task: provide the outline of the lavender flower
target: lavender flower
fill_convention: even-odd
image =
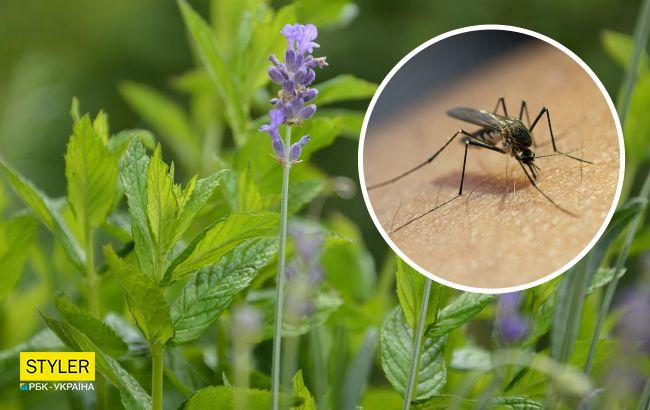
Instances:
[[[500,337],[501,341],[507,344],[516,342],[522,339],[527,335],[529,328],[528,320],[518,312],[522,297],[522,292],[515,292],[501,295],[499,299],[496,319],[496,324]]]
[[[292,237],[296,252],[296,257],[287,265],[286,274],[288,282],[287,306],[290,312],[295,316],[307,315],[313,313],[315,307],[313,301],[317,290],[324,278],[324,273],[319,262],[324,240],[322,232],[315,227],[302,223],[296,223],[289,226],[289,232]]]
[[[315,78],[314,67],[324,68],[327,64],[325,57],[312,57],[311,52],[320,46],[314,42],[318,34],[316,27],[312,24],[303,25],[296,23],[285,25],[281,32],[285,37],[288,44],[283,63],[273,54],[269,58],[272,64],[268,69],[268,75],[273,82],[281,86],[278,97],[270,100],[274,107],[269,111],[270,123],[261,126],[259,130],[267,133],[271,136],[273,149],[279,162],[289,166],[298,162],[303,147],[309,140],[309,135],[304,136],[290,147],[288,164],[284,144],[278,130],[280,125],[299,126],[316,112],[316,104],[307,104],[315,99],[318,94],[317,90],[309,87]]]

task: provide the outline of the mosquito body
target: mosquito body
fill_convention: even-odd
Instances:
[[[465,147],[460,184],[458,194],[443,203],[412,219],[391,232],[395,232],[441,207],[462,195],[469,146],[475,146],[511,156],[516,160],[535,189],[559,210],[572,216],[576,215],[562,207],[541,190],[537,183],[540,168],[535,162],[536,158],[541,158],[556,155],[561,155],[581,162],[590,163],[590,162],[558,150],[556,146],[549,113],[546,107],[542,108],[531,124],[526,103],[522,101],[518,117],[509,116],[506,107],[504,98],[500,96],[493,112],[482,110],[462,107],[449,110],[447,114],[454,118],[480,127],[477,131],[470,132],[460,129],[440,148],[425,161],[406,171],[386,181],[369,186],[368,190],[374,189],[388,185],[401,179],[430,163],[458,136],[462,134]],[[532,131],[539,121],[546,114],[554,154],[545,155],[536,157],[533,149],[535,142]],[[529,124],[527,127],[522,120],[524,112]],[[496,114],[500,105],[503,110],[503,115]]]

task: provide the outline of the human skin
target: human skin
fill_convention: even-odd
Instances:
[[[458,194],[464,149],[460,135],[431,163],[397,182],[368,191],[372,208],[385,231],[400,250],[421,267],[436,276],[460,285],[486,289],[495,289],[524,285],[553,273],[574,259],[590,243],[604,223],[613,203],[619,178],[620,154],[615,122],[606,101],[594,82],[580,66],[560,51],[545,43],[534,43],[480,67],[442,92],[432,95],[411,109],[389,119],[371,118],[379,124],[369,128],[364,144],[363,163],[366,186],[370,186],[400,174],[425,160],[461,128],[469,132],[479,128],[446,116],[447,109],[462,106],[493,111],[499,96],[504,95],[509,115],[518,117],[521,100],[525,98],[532,120],[544,105],[549,109],[558,149],[594,163],[587,164],[562,156],[539,158],[535,162],[540,168],[539,187],[558,204],[576,216],[563,212],[548,201],[529,183],[515,158],[485,149],[469,148],[463,195],[405,226],[408,222]],[[537,146],[532,148],[538,157],[553,153],[545,115],[535,127],[533,133]]]

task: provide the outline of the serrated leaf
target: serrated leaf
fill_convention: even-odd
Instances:
[[[409,374],[412,360],[413,344],[413,331],[408,325],[400,308],[396,307],[389,314],[382,327],[380,339],[382,368],[392,386],[404,396],[409,380]],[[424,400],[439,394],[442,390],[446,382],[446,367],[444,357],[444,347],[447,336],[432,337],[427,334],[423,339],[417,383],[413,400]]]
[[[140,271],[137,267],[127,263],[116,255],[111,246],[104,247],[104,254],[111,271],[125,291],[129,308],[138,326],[147,340],[152,344],[158,346],[164,346],[167,341],[174,336],[174,330],[170,320],[168,308],[162,293],[162,289],[153,283],[149,277]]]
[[[66,319],[71,325],[84,334],[96,345],[105,352],[111,356],[118,357],[125,355],[128,350],[128,346],[124,342],[113,330],[100,320],[92,316],[86,311],[73,304],[64,294],[60,293],[54,297],[54,303],[60,315]]]
[[[192,275],[178,297],[171,306],[170,313],[171,320],[175,331],[175,335],[171,342],[178,345],[186,343],[199,337],[221,314],[231,303],[237,294],[249,286],[261,267],[267,264],[276,251],[276,238],[247,239],[231,252],[222,257],[217,263],[203,268]]]
[[[615,268],[603,268],[598,269],[591,277],[586,292],[587,295],[593,293],[598,289],[608,284],[614,278],[615,272]],[[624,267],[619,274],[619,278],[625,274],[626,270]]]
[[[243,137],[247,119],[246,109],[242,103],[242,99],[233,74],[224,58],[223,52],[220,48],[212,29],[192,8],[185,0],[178,1],[187,28],[190,33],[200,59],[216,85],[220,95],[225,104],[227,117],[235,135],[235,139],[239,145],[244,142]]]
[[[136,253],[140,269],[153,277],[154,273],[154,245],[149,230],[147,211],[147,172],[150,160],[146,153],[144,146],[139,140],[133,140],[130,144],[124,156],[121,178],[127,199],[129,213],[131,218],[131,231],[135,244]]]
[[[248,167],[241,172],[237,180],[237,187],[236,191],[237,195],[236,208],[236,212],[251,212],[263,210],[264,205],[260,191],[258,187],[254,181],[250,172],[250,167]]]
[[[540,410],[545,408],[542,404],[529,398],[521,396],[503,396],[494,398],[493,403],[497,406],[499,406],[515,410],[535,410],[540,409]]]
[[[319,90],[317,101],[318,105],[325,105],[338,102],[356,99],[364,99],[372,97],[377,89],[377,85],[347,74],[342,74],[323,82],[319,83],[316,88]]]
[[[65,344],[48,328],[40,331],[24,342],[18,344],[10,348],[0,351],[0,385],[4,385],[15,382],[15,375],[19,374],[20,366],[20,352],[53,351],[60,351],[65,349]]]
[[[78,221],[84,226],[95,228],[99,226],[106,218],[113,206],[116,190],[116,182],[118,174],[117,160],[107,148],[105,140],[95,129],[88,115],[84,115],[74,126],[73,134],[70,138],[65,156],[68,199],[70,206]],[[96,120],[100,132],[107,134],[108,130],[105,117],[98,116]]]
[[[171,251],[175,237],[176,224],[179,213],[179,206],[175,192],[173,169],[173,164],[171,169],[162,161],[161,146],[157,146],[151,159],[147,171],[147,213],[148,225],[154,250],[153,271],[155,280],[160,281],[170,261]]]
[[[253,409],[264,409],[271,408],[272,404],[272,395],[270,391],[264,390],[238,388],[227,386],[211,386],[199,390],[182,403],[179,409],[186,410],[201,410],[215,408],[215,403],[218,403],[219,409],[226,410]],[[280,393],[280,408],[287,408],[300,402],[285,393]]]
[[[447,306],[439,311],[436,323],[427,330],[427,336],[439,336],[444,335],[461,326],[470,320],[479,313],[490,303],[496,299],[494,295],[464,292]]]
[[[185,167],[192,167],[195,161],[200,155],[200,139],[193,127],[187,114],[178,104],[155,89],[147,86],[131,82],[126,82],[120,85],[120,92],[127,102],[144,120],[150,124],[157,133],[171,148]]]
[[[428,279],[410,266],[396,255],[396,281],[398,298],[405,318],[409,326],[415,330],[420,315],[425,286]],[[428,305],[425,320],[425,328],[436,321],[436,317],[438,308],[439,294],[435,285],[432,289],[433,296]]]
[[[191,224],[198,213],[212,196],[215,188],[219,185],[221,181],[229,172],[228,170],[221,170],[205,178],[197,180],[192,191],[189,193],[189,197],[186,198],[177,222],[177,228],[175,232],[175,237],[177,241]]]
[[[165,283],[170,280],[175,280],[203,267],[214,263],[240,243],[249,238],[263,236],[273,233],[277,225],[279,218],[278,214],[270,212],[258,212],[256,213],[234,213],[216,223],[199,234],[177,258],[167,272]]]
[[[0,169],[3,173],[14,190],[18,195],[34,212],[39,219],[54,235],[64,250],[71,263],[80,271],[84,271],[84,264],[85,256],[76,239],[57,211],[52,202],[52,200],[39,190],[29,181],[10,167],[4,160],[0,159]]]
[[[29,247],[37,231],[37,220],[31,215],[19,215],[0,222],[0,302],[13,291],[21,276]]]
[[[126,409],[143,410],[150,410],[152,404],[151,399],[148,395],[142,388],[134,377],[125,370],[116,360],[105,354],[85,335],[77,330],[66,321],[60,321],[46,315],[41,312],[41,315],[50,329],[70,347],[78,351],[88,352],[95,351],[95,361],[96,369],[119,390],[122,404]]]
[[[292,410],[317,410],[316,404],[314,399],[309,390],[305,384],[303,380],[302,374],[302,370],[299,370],[292,379],[292,393],[294,397],[302,398],[302,403],[298,406],[292,408]]]

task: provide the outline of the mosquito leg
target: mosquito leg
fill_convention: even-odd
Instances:
[[[499,105],[501,105],[503,109],[504,115],[505,116],[507,117],[508,115],[505,102],[504,95],[500,96],[493,111],[493,114],[496,114],[499,107]]]
[[[545,193],[543,191],[537,184],[526,169],[524,165],[519,161],[518,162],[525,174],[528,179],[536,190],[558,209],[567,214],[574,217],[578,217],[577,215],[570,211],[562,207],[558,204]]]
[[[373,189],[390,184],[397,181],[402,178],[412,173],[426,165],[430,163],[452,142],[459,134],[463,134],[467,136],[471,136],[472,135],[463,130],[459,130],[439,149],[425,161],[406,171],[388,180],[367,187],[368,191],[369,190]]]
[[[551,140],[552,146],[554,151],[560,154],[581,162],[589,163],[590,164],[594,163],[571,155],[567,153],[561,151],[557,149],[553,132],[550,117],[549,111],[545,106],[539,113],[529,128],[529,131],[532,132],[534,128],[544,114],[546,114]]]
[[[528,128],[529,127],[530,128],[531,123],[526,101],[522,100],[518,117],[520,121],[523,120],[523,115],[525,111]],[[537,145],[533,134],[531,130],[531,134],[533,147],[537,147]]]
[[[459,133],[463,133],[467,138],[465,141],[465,149],[459,190],[457,194],[441,204],[436,206],[408,221],[391,232],[394,233],[398,231],[436,210],[449,203],[462,195],[465,176],[468,149],[470,144],[472,145],[487,149],[504,154],[506,154],[504,150],[498,147],[493,146],[474,139],[470,134],[462,130],[461,130],[455,134],[455,136]]]

